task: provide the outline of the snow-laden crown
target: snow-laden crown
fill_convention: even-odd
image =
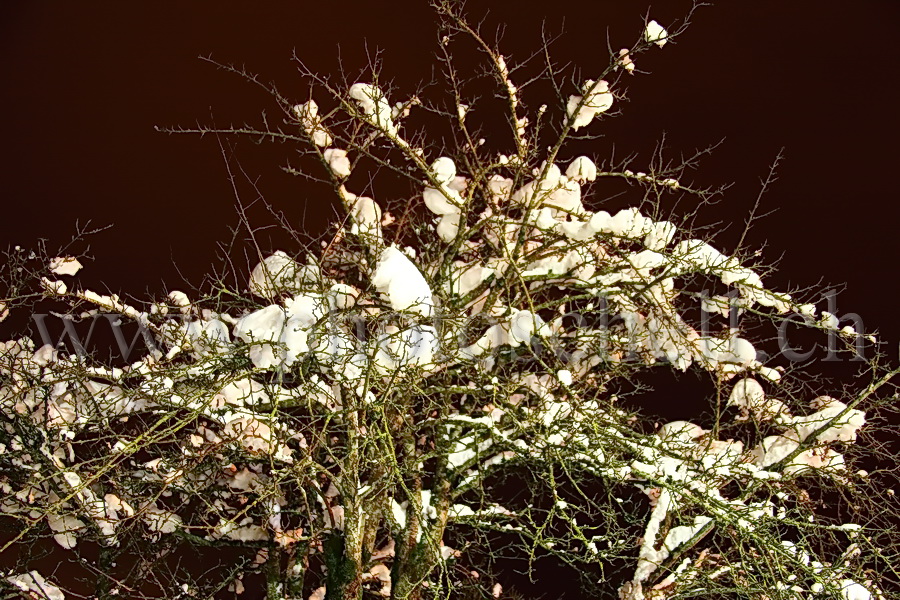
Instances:
[[[633,486],[645,493],[651,507],[630,580],[619,590],[622,598],[664,597],[649,589],[658,569],[667,575],[651,589],[678,589],[706,571],[692,549],[716,527],[772,552],[763,532],[776,529],[789,504],[787,492],[768,495],[785,481],[801,487],[804,477],[843,477],[844,458],[832,444],[854,442],[866,416],[849,401],[817,397],[808,408],[789,404],[779,390],[782,370],[760,361],[754,344],[727,318],[733,312],[814,317],[817,309],[765,286],[758,272],[667,220],[651,218],[634,207],[608,213],[591,193],[606,178],[624,178],[665,197],[693,191],[671,175],[604,170],[589,156],[535,158],[516,89],[502,56],[492,57],[511,103],[517,154],[491,157],[477,172],[467,172],[450,156],[434,155],[408,141],[401,125],[410,103],[391,104],[376,84],[355,82],[341,101],[344,112],[400,151],[420,171],[420,186],[411,202],[422,203],[430,216],[417,248],[389,244],[385,229],[392,224],[377,200],[347,190],[362,148],[345,145],[313,100],[296,106],[290,112],[329,170],[349,218],[330,253],[296,259],[282,250],[263,258],[250,274],[244,308],[214,310],[178,291],[147,310],[46,277],[46,294],[117,314],[149,331],[157,345],[144,358],[124,368],[106,368],[24,339],[6,342],[0,364],[11,464],[35,477],[3,481],[5,513],[24,514],[40,504],[56,540],[71,549],[85,536],[117,545],[125,524],[139,519],[149,537],[186,530],[207,540],[274,541],[286,548],[337,529],[383,527],[398,538],[411,531],[437,548],[440,560],[454,560],[459,552],[442,545],[442,529],[450,522],[476,527],[502,521],[515,531],[528,528],[525,517],[473,494],[496,468],[562,456],[615,486]],[[749,445],[681,420],[645,435],[615,403],[616,382],[646,367],[707,370],[727,391],[728,417],[736,428],[747,423],[770,435],[757,435]],[[418,451],[422,461],[437,456],[444,481],[410,490],[394,471],[357,468],[360,456],[385,451],[381,441],[402,437],[388,422],[402,422],[420,399],[439,403],[418,415],[431,438]],[[777,568],[798,598],[822,588],[869,592],[848,575],[850,562],[827,565],[798,545],[779,545]],[[613,106],[616,89],[606,80],[589,80],[560,108],[564,131],[588,127]],[[319,474],[303,481],[318,493],[314,514],[304,514],[302,528],[281,516],[296,512],[284,474],[306,464]],[[144,436],[110,425],[139,414],[180,442],[179,452],[144,442]],[[76,436],[100,436],[110,441],[101,460],[83,463],[72,449]],[[718,320],[713,331],[703,331],[689,314],[698,302],[697,280],[722,293],[702,297],[704,311]],[[370,577],[390,593],[389,564],[394,550],[377,551]],[[739,557],[712,563],[723,580],[754,567]],[[179,512],[184,500],[205,494],[216,501],[197,515]],[[77,260],[55,258],[47,272],[73,277]],[[663,47],[669,34],[652,20],[644,41]],[[589,556],[605,551],[596,544],[618,542],[578,533]],[[251,511],[230,500],[236,495],[254,498]],[[179,502],[138,491],[150,485]],[[616,65],[634,68],[627,51]],[[816,326],[837,329],[827,314]],[[336,268],[333,255],[354,269]]]

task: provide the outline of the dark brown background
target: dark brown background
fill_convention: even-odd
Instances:
[[[40,236],[61,244],[72,234],[76,220],[116,226],[91,240],[96,261],[85,272],[84,281],[135,294],[181,285],[179,270],[191,282],[207,271],[236,214],[219,147],[213,137],[171,136],[154,131],[154,126],[258,122],[261,111],[278,112],[265,93],[196,58],[200,55],[242,64],[299,101],[308,93],[290,60],[293,49],[320,73],[335,73],[340,61],[350,73],[366,65],[366,50],[383,49],[385,71],[403,90],[429,75],[436,38],[432,14],[423,0],[339,2],[150,2],[4,3],[0,11],[0,77],[3,83],[0,111],[4,119],[0,189],[3,205],[1,243],[31,245]],[[894,346],[900,338],[895,316],[897,199],[897,85],[899,3],[891,0],[859,0],[854,2],[730,0],[699,12],[690,31],[675,43],[641,56],[638,66],[653,73],[632,78],[623,115],[597,128],[616,142],[617,153],[641,152],[634,166],[644,165],[663,131],[671,148],[685,151],[727,139],[693,178],[702,184],[734,183],[724,202],[710,211],[710,219],[741,219],[753,203],[762,177],[781,146],[786,150],[780,178],[763,204],[779,211],[755,227],[751,243],[768,243],[765,258],[781,261],[781,274],[769,280],[778,284],[848,284],[839,297],[840,312],[861,312],[869,329],[879,327]],[[551,3],[469,2],[476,21],[489,7],[488,28],[505,21],[507,54],[517,59],[539,46],[540,23],[568,32],[554,46],[555,57],[587,69],[604,62],[607,34],[614,48],[630,45],[641,30],[649,2],[580,1]],[[236,157],[267,199],[312,232],[332,215],[330,203],[278,168],[293,152],[286,146],[238,141]],[[684,14],[688,2],[656,2],[649,14],[665,25]],[[597,145],[601,157],[610,144]]]

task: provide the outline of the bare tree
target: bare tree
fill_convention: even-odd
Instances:
[[[876,348],[876,339],[808,301],[814,293],[770,291],[746,248],[723,254],[691,227],[693,214],[663,215],[664,199],[690,195],[702,206],[720,193],[686,181],[699,156],[668,162],[662,150],[645,170],[568,150],[601,129],[642,58],[683,34],[691,16],[667,29],[649,19],[631,47],[613,50],[591,79],[564,72],[542,46],[529,61],[540,64],[538,77],[522,81],[494,42],[466,21],[457,2],[438,0],[440,79],[398,102],[375,60],[370,73],[334,81],[300,66],[311,96],[299,104],[240,70],[226,66],[267,89],[284,113],[281,125],[196,130],[203,134],[243,135],[295,144],[302,152],[292,171],[332,190],[344,212],[331,238],[303,246],[300,232],[293,252],[267,252],[240,204],[244,236],[225,248],[225,267],[204,286],[148,305],[94,292],[70,283],[82,265],[73,256],[10,251],[5,304],[22,313],[43,297],[66,308],[65,324],[109,323],[126,364],[104,359],[79,342],[68,349],[22,337],[5,343],[0,354],[2,505],[7,531],[2,554],[17,566],[4,580],[10,588],[37,598],[63,598],[65,593],[103,598],[264,596],[270,598],[499,598],[534,578],[550,593],[563,587],[545,573],[567,573],[584,596],[607,598],[886,598],[897,591],[897,536],[891,531],[893,456],[870,424],[888,414],[895,372],[871,357],[853,381],[830,381],[804,366],[787,333],[827,340],[831,358],[858,358]],[[709,393],[693,420],[654,423],[638,409],[653,376],[703,372]],[[605,183],[621,179],[643,192],[642,205],[610,214],[601,208]],[[146,350],[138,361],[129,361],[122,323],[135,327]],[[480,67],[465,73],[452,50],[467,45],[479,54]],[[232,257],[238,241],[256,264],[244,281]],[[37,566],[39,556],[63,553],[71,569],[52,572]],[[501,119],[508,125],[503,139],[486,140],[487,123]],[[402,201],[377,199],[382,185],[405,190]],[[552,91],[545,97],[528,96],[532,82]],[[655,389],[681,403],[681,387]]]

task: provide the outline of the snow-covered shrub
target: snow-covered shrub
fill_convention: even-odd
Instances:
[[[187,583],[173,576],[164,592],[206,597],[227,585],[238,594],[249,584],[243,573],[263,572],[268,598],[461,597],[503,593],[485,558],[555,559],[588,576],[583,593],[631,600],[646,598],[887,598],[896,539],[883,532],[874,487],[846,453],[866,429],[869,410],[893,374],[872,366],[871,383],[856,391],[824,390],[841,398],[811,393],[809,382],[761,352],[772,344],[754,330],[788,315],[804,315],[809,328],[824,335],[838,325],[790,294],[767,287],[756,267],[716,246],[657,209],[681,193],[702,196],[680,167],[639,172],[607,166],[602,157],[567,154],[571,131],[601,127],[633,58],[678,36],[651,20],[632,48],[617,54],[560,102],[542,98],[555,121],[539,130],[502,55],[484,44],[485,57],[508,103],[506,155],[477,144],[440,148],[403,124],[410,111],[440,99],[416,98],[391,104],[388,91],[368,80],[314,90],[328,115],[313,101],[283,104],[288,138],[317,158],[348,217],[321,251],[271,251],[244,275],[248,286],[211,297],[177,291],[147,309],[79,287],[75,257],[53,257],[39,283],[44,294],[71,307],[75,319],[87,307],[139,325],[154,341],[142,359],[117,367],[22,338],[4,342],[0,356],[2,512],[22,527],[16,541],[45,533],[69,553],[98,548],[108,574],[99,596],[128,595],[113,569],[117,561],[157,559],[136,547],[238,548],[243,553],[219,574]],[[711,393],[708,412],[654,427],[625,397],[639,388],[641,375],[661,370],[708,373]],[[387,164],[415,190],[405,228],[377,198],[358,195],[353,173]],[[658,206],[606,211],[596,191],[612,179],[624,179],[658,198]],[[33,569],[6,579],[21,590],[61,598],[64,592]],[[448,96],[461,140],[474,140],[465,117],[474,106],[451,82]],[[837,489],[853,510],[817,504],[821,489]],[[444,5],[443,28],[479,35]]]

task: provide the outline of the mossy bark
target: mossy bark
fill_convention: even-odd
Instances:
[[[348,547],[346,537],[338,532],[333,532],[323,543],[324,558],[327,570],[325,600],[356,600],[362,597],[361,576],[361,567],[358,561],[347,553]]]

